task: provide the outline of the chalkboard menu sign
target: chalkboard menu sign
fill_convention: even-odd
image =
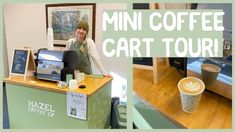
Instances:
[[[12,62],[11,73],[16,74],[24,75],[26,73],[28,62],[29,54],[30,50],[26,49],[14,49],[13,58]]]

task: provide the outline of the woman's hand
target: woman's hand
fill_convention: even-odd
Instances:
[[[114,78],[109,74],[107,74],[103,76],[110,78]]]

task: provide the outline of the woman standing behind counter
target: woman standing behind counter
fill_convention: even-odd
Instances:
[[[88,31],[89,31],[89,27],[88,23],[84,20],[80,20],[78,24],[76,30],[76,38],[73,38],[69,39],[67,44],[66,47],[67,50],[72,50],[76,51],[79,58],[79,65],[78,70],[87,74],[92,74],[91,61],[91,60],[93,61],[95,65],[103,75],[107,77],[111,77],[111,75],[107,73],[102,63],[101,63],[99,55],[97,51],[96,46],[93,40],[87,37]]]

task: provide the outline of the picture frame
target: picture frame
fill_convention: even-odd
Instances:
[[[89,26],[88,37],[93,39],[94,41],[95,39],[95,24],[96,8],[96,4],[94,3],[62,3],[58,4],[46,4],[46,28],[52,28],[53,30],[54,42],[54,46],[63,47],[65,47],[68,39],[76,37],[75,36],[75,32],[77,25],[80,20],[84,20],[88,21]]]

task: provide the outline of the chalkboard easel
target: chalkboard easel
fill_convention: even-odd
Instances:
[[[31,71],[35,71],[35,66],[36,68],[35,64],[32,51],[30,51],[32,50],[28,48],[24,48],[22,49],[14,49],[13,52],[12,62],[10,72],[10,76],[8,77],[14,76],[12,75],[17,76],[23,76],[25,81],[25,79],[26,77],[30,70]]]

